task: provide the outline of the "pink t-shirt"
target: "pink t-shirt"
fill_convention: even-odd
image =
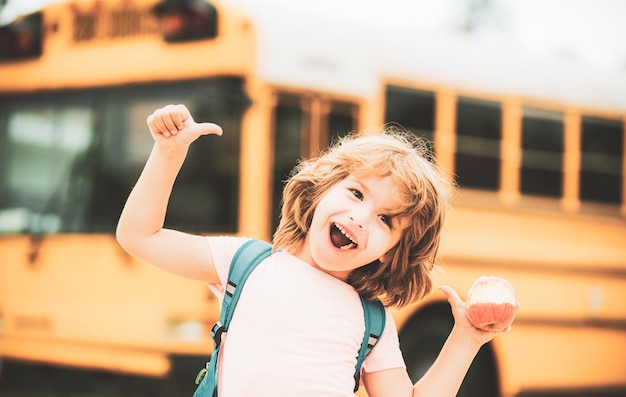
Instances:
[[[365,329],[362,305],[357,292],[349,285],[315,268],[284,251],[278,251],[260,263],[247,280],[236,307],[228,333],[223,335],[218,375],[219,397],[255,396],[288,397],[353,396],[355,364]],[[405,367],[399,347],[397,331],[391,315],[387,310],[386,328],[381,338],[364,362],[363,370],[369,372]],[[208,285],[222,301],[224,284],[227,279],[230,262],[236,251],[247,239],[238,237],[206,237],[221,281],[221,285]]]

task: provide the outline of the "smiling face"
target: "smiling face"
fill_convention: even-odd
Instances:
[[[379,259],[399,241],[404,227],[403,219],[391,216],[398,193],[390,177],[370,177],[358,178],[351,175],[336,184],[328,190],[317,205],[304,243],[299,252],[293,253],[300,259],[339,279],[346,281],[351,271]]]
[[[425,297],[432,290],[434,269],[450,191],[453,186],[437,168],[435,159],[431,157],[426,143],[412,133],[392,128],[360,134],[349,134],[335,143],[317,157],[299,162],[291,174],[283,190],[280,222],[273,237],[274,249],[287,251],[313,266],[348,283],[360,294],[367,299],[379,298],[387,306],[401,307]],[[389,214],[393,215],[389,224]]]

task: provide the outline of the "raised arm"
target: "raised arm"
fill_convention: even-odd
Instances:
[[[213,283],[219,282],[208,246],[202,236],[193,235],[163,228],[168,201],[176,178],[187,154],[189,145],[201,136],[210,134],[221,135],[223,130],[217,125],[210,123],[196,123],[185,105],[169,105],[155,111],[146,121],[155,143],[143,171],[129,196],[118,223],[116,234],[117,240],[124,249],[134,256],[166,271],[186,277]]]
[[[510,327],[502,332],[483,331],[470,324],[465,315],[465,304],[454,290],[449,287],[441,287],[440,290],[445,293],[452,308],[455,324],[440,353],[431,367],[413,386],[405,369],[393,369],[370,373],[365,373],[363,378],[369,397],[455,397],[468,370],[474,358],[483,344],[488,342],[500,333],[506,333],[510,331]]]

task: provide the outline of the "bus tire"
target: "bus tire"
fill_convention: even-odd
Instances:
[[[419,380],[430,367],[438,355],[452,328],[454,322],[450,307],[446,302],[441,304],[434,304],[423,308],[414,315],[402,329],[399,336],[401,349],[407,366],[407,371],[413,382]],[[495,356],[492,346],[488,343],[482,347],[472,363],[456,397],[500,397],[500,390]]]

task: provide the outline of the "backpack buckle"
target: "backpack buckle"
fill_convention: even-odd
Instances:
[[[203,368],[201,369],[196,377],[195,382],[196,385],[200,385],[200,384],[205,377],[207,375],[210,363],[208,362],[207,361],[205,368]]]
[[[219,346],[221,342],[221,338],[223,331],[223,324],[219,321],[217,321],[213,326],[211,329],[211,336],[215,343],[215,346]]]

